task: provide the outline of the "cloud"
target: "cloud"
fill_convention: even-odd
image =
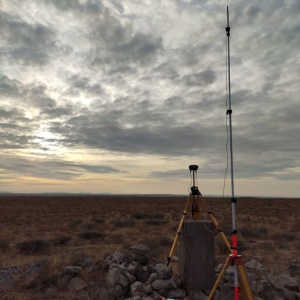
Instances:
[[[7,160],[0,162],[0,168],[5,171],[9,173],[14,173],[19,175],[17,176],[25,176],[35,178],[44,178],[62,180],[71,180],[89,174],[112,174],[125,173],[124,171],[116,169],[110,166],[106,165],[97,165],[87,164],[55,159],[27,158],[11,155],[7,155]]]
[[[132,155],[149,157],[153,159],[200,159],[207,167],[207,178],[214,179],[223,177],[226,161],[226,72],[226,7],[212,1],[184,1],[146,2],[94,0],[14,1],[4,1],[0,15],[1,50],[0,102],[1,146],[6,158],[8,148],[25,156],[23,163],[28,167],[37,162],[24,155],[33,151],[48,155],[49,166],[41,159],[41,168],[36,174],[31,170],[30,176],[44,175],[44,169],[53,167],[58,176],[71,179],[94,170],[82,157],[82,163],[69,163],[70,158],[57,160],[53,149],[63,149],[67,152],[77,148],[93,154],[96,150],[108,152],[113,156]],[[250,2],[238,0],[230,4],[231,36],[231,88],[234,160],[239,178],[275,178],[279,180],[299,179],[298,165],[299,135],[299,52],[300,44],[298,14],[299,1],[261,3],[257,0]],[[181,166],[174,163],[170,169],[144,174],[145,178],[180,178]],[[95,165],[97,171],[109,172],[109,168]],[[23,165],[15,163],[11,168],[15,173]],[[125,170],[130,173],[131,168],[139,168],[135,165]]]
[[[51,51],[55,48],[55,34],[52,30],[41,24],[37,23],[30,24],[21,19],[20,17],[1,12],[0,15],[0,35],[4,38],[4,42],[8,45],[10,50],[5,53],[8,59],[12,61],[28,65],[44,65],[48,63],[50,58],[49,53]]]

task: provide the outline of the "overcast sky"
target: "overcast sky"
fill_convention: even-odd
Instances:
[[[0,126],[1,130],[0,147],[0,190],[15,192],[166,193],[187,195],[190,182],[189,164],[199,164],[198,185],[203,195],[222,195],[227,162],[226,144],[227,140],[226,121],[226,1],[206,0],[0,0]],[[300,167],[300,100],[300,0],[249,1],[245,0],[229,0],[231,34],[230,43],[233,140],[235,195],[299,197]],[[224,194],[231,195],[229,167]]]

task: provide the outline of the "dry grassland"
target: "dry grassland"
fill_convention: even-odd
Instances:
[[[107,196],[55,196],[11,195],[0,197],[0,263],[1,267],[5,266],[29,264],[46,258],[52,262],[49,268],[49,278],[61,274],[64,266],[76,264],[77,261],[86,258],[100,260],[110,253],[116,250],[126,250],[131,246],[138,243],[143,243],[150,246],[152,259],[166,261],[187,197]],[[273,199],[239,198],[237,204],[237,225],[240,251],[246,260],[253,257],[258,257],[263,265],[274,270],[279,270],[287,268],[291,261],[299,257],[300,247],[300,199]],[[205,198],[208,204],[230,241],[231,224],[231,199],[213,198]],[[220,237],[216,235],[216,254],[219,261],[224,261],[228,251]],[[202,219],[209,219],[206,214],[201,214]]]

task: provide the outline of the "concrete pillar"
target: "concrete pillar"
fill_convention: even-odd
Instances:
[[[180,237],[181,241],[180,261],[181,277],[184,286],[187,291],[191,291],[208,290],[212,289],[216,279],[215,276],[215,266],[214,233],[215,229],[213,223],[209,221],[199,220],[186,220],[184,223],[182,232]]]

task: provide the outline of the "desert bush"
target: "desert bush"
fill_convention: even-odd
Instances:
[[[163,219],[165,215],[162,213],[136,213],[131,215],[136,219]]]
[[[130,227],[135,225],[135,222],[128,220],[115,220],[110,222],[112,223],[112,224],[117,227]]]
[[[105,221],[101,218],[97,218],[93,219],[93,222],[97,224],[103,224],[104,222]]]
[[[56,237],[51,240],[50,240],[53,245],[56,246],[61,246],[67,244],[71,239],[71,237],[67,236],[59,236],[57,237]]]
[[[30,255],[41,254],[45,254],[48,252],[49,244],[47,241],[41,240],[28,240],[17,244],[16,247],[22,254]]]
[[[4,251],[8,249],[9,247],[9,242],[6,240],[0,240],[0,250]]]
[[[146,225],[151,225],[149,226],[156,225],[163,225],[167,223],[167,221],[163,220],[156,220],[150,219],[152,220],[147,220],[143,223]]]
[[[94,231],[85,231],[87,232],[82,232],[77,234],[78,237],[82,239],[89,240],[91,240],[103,238],[105,237],[105,234],[100,232]]]

